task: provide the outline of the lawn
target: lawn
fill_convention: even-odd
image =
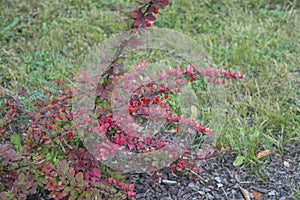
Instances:
[[[223,87],[221,103],[224,113],[222,119],[214,118],[213,110],[206,106],[208,93],[195,85],[194,88],[200,103],[199,108],[206,124],[219,130],[220,134],[216,139],[216,146],[228,147],[243,159],[244,164],[255,165],[262,163],[256,159],[257,153],[263,150],[275,148],[280,154],[284,154],[284,146],[300,142],[300,7],[300,3],[296,1],[245,0],[241,1],[227,0],[223,1],[207,0],[170,0],[170,4],[158,14],[158,20],[151,26],[173,29],[194,39],[212,58],[216,66],[221,69],[237,71],[246,74],[246,78],[233,84],[227,84]],[[73,78],[78,72],[84,61],[84,56],[96,45],[116,34],[123,28],[119,21],[120,10],[125,10],[135,5],[134,1],[126,0],[70,0],[58,1],[50,0],[46,1],[32,0],[13,0],[2,2],[0,6],[0,86],[7,91],[15,93],[21,89],[27,89],[27,97],[24,101],[28,109],[35,106],[35,100],[43,98],[43,88],[51,88],[57,79],[61,78],[71,86],[73,82]]]

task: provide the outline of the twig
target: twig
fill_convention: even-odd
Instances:
[[[188,168],[185,168],[186,170],[197,176],[197,178],[198,178],[204,181],[204,182],[208,182],[209,181],[203,178],[198,174],[194,171]]]
[[[171,185],[177,184],[177,181],[165,180],[163,178],[162,183],[166,184]]]

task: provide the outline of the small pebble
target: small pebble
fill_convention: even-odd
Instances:
[[[213,178],[219,183],[221,183],[221,179],[222,178],[218,177]]]
[[[275,196],[276,195],[276,191],[275,190],[271,190],[273,191],[268,192],[268,196]]]

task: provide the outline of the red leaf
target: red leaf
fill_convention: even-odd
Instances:
[[[133,190],[134,188],[134,184],[131,184],[128,186],[128,190]]]
[[[35,116],[35,120],[38,121],[41,119],[41,114],[40,113],[36,113]]]
[[[40,100],[36,100],[36,103],[41,106],[43,105],[43,102]]]
[[[97,168],[93,168],[92,170],[94,174],[95,175],[99,178],[101,178],[101,174],[99,170]]]
[[[142,13],[138,11],[135,11],[131,13],[130,16],[135,19],[137,19],[141,17],[142,15]]]
[[[142,20],[143,19],[140,18],[136,19],[133,25],[135,26],[139,26],[142,22]]]
[[[145,15],[145,19],[149,21],[155,21],[156,19],[156,17],[151,14],[150,14],[146,16]]]

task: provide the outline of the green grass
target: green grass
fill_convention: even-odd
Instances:
[[[221,120],[212,119],[211,109],[201,109],[208,124],[221,123],[222,133],[218,141],[244,156],[248,162],[254,162],[255,155],[259,150],[271,148],[274,144],[283,154],[283,146],[290,141],[300,142],[300,92],[299,88],[300,38],[300,6],[298,1],[275,1],[252,0],[239,1],[227,0],[223,1],[171,0],[171,5],[160,12],[154,26],[169,28],[183,33],[195,39],[207,52],[219,68],[235,70],[246,74],[246,79],[234,84],[229,84],[224,87],[222,95],[222,103],[227,110],[226,116]],[[74,76],[82,65],[84,57],[93,46],[100,43],[114,34],[118,33],[119,28],[118,15],[117,11],[134,5],[132,1],[124,1],[69,0],[61,1],[13,0],[1,3],[0,8],[0,82],[1,86],[13,91],[23,88],[33,92],[38,88],[51,85],[57,78],[62,78],[71,84]],[[198,90],[197,94],[202,103],[208,103],[204,100],[209,97],[207,92]]]

